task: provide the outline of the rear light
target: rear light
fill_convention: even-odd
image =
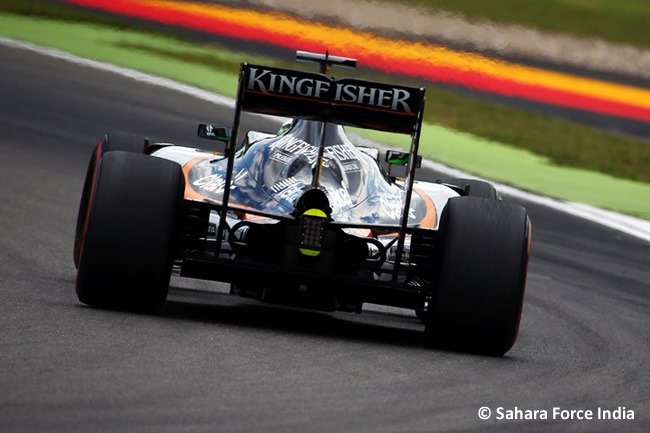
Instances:
[[[304,255],[313,257],[320,255],[322,250],[325,226],[327,219],[326,213],[318,209],[309,209],[302,214],[300,226],[300,234],[299,251]]]

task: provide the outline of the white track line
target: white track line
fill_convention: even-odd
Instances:
[[[209,91],[204,90],[169,79],[156,76],[130,69],[106,63],[83,58],[55,49],[47,48],[25,42],[7,38],[0,37],[0,45],[31,51],[47,56],[67,61],[82,66],[88,67],[94,69],[117,74],[137,81],[170,89],[207,101],[220,105],[232,108],[235,108],[235,100]]]
[[[144,73],[131,69],[79,57],[59,50],[41,47],[33,44],[12,39],[0,37],[0,45],[27,50],[51,57],[61,59],[79,65],[117,74],[137,81],[174,90],[193,97],[233,109],[235,105],[234,99],[172,80]],[[646,241],[650,242],[650,221],[629,216],[587,205],[557,200],[520,190],[510,186],[494,183],[501,194],[548,207],[622,232]],[[446,176],[464,178],[477,178],[477,177],[430,160],[423,160],[423,166],[441,172]],[[385,148],[385,146],[367,140],[376,147]]]

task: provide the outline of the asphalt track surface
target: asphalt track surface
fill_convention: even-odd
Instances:
[[[173,279],[169,300],[157,316],[97,310],[79,304],[74,293],[75,270],[72,260],[73,229],[86,165],[96,139],[107,130],[128,130],[188,145],[200,144],[193,136],[197,122],[231,123],[231,111],[177,93],[21,50],[0,46],[0,312],[0,432],[78,431],[187,432],[320,432],[545,431],[650,431],[650,325],[650,244],[552,210],[526,203],[534,225],[534,240],[520,340],[504,359],[432,350],[424,346],[422,326],[409,311],[375,308],[361,315],[321,313],[268,306],[226,295],[227,287],[216,283]],[[633,409],[635,421],[494,420],[497,407],[528,409],[567,409]],[[484,405],[494,410],[492,420],[481,421],[476,412]],[[246,125],[266,129],[272,126],[249,118]],[[421,172],[421,177],[435,177],[434,173]]]

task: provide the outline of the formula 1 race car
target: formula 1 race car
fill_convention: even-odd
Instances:
[[[414,180],[420,161],[418,149],[425,97],[425,89],[348,78],[336,80],[328,75],[330,66],[356,67],[354,59],[298,51],[298,60],[320,63],[320,73],[247,64],[241,66],[233,127],[199,126],[200,137],[225,142],[223,153],[171,145],[124,133],[106,134],[96,147],[89,163],[78,216],[74,252],[77,269],[76,291],[81,302],[96,307],[155,313],[166,299],[171,275],[228,282],[233,294],[265,302],[320,310],[361,312],[364,302],[413,309],[425,323],[425,337],[432,346],[495,355],[505,354],[516,341],[521,314],[532,230],[525,208],[502,201],[493,186],[482,181],[443,179],[434,183]],[[387,166],[405,165],[405,178],[392,177],[382,166],[377,149],[354,146],[342,126],[354,126],[411,135],[411,152],[386,151]],[[242,111],[291,117],[276,135],[252,131],[239,141],[239,124]]]

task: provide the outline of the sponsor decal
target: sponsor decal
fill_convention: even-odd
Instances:
[[[285,164],[289,162],[297,155],[304,155],[313,167],[318,157],[318,147],[294,137],[286,136],[273,143],[270,148],[273,152],[270,157],[271,159]],[[350,144],[338,144],[324,147],[324,157],[323,167],[329,167],[330,161],[335,160],[341,162],[342,169],[347,172],[360,171],[361,169],[358,162],[358,156],[356,148]]]
[[[275,150],[282,151],[287,153],[296,155],[303,154],[311,161],[315,161],[317,156],[317,148],[312,144],[291,136],[285,136],[270,145],[270,149]]]
[[[278,182],[271,187],[271,191],[275,193],[281,192],[283,190],[298,183],[302,183],[301,181],[294,177],[290,177],[288,178],[283,180],[279,182]]]
[[[217,194],[223,193],[225,188],[225,176],[221,174],[214,174],[197,179],[191,184],[201,190],[213,192]],[[241,169],[233,178],[232,181],[231,190],[235,190],[237,187],[236,183],[240,181],[246,176],[247,172],[245,169]]]
[[[308,159],[309,163],[313,165],[317,159],[318,155],[318,148],[309,143],[290,136],[284,136],[270,146],[271,150],[275,151],[271,156],[271,158],[279,162],[286,163],[290,161],[295,155],[303,155]]]
[[[412,135],[419,121],[418,112],[423,106],[424,98],[424,89],[383,83],[351,78],[335,79],[322,74],[256,65],[243,64],[242,69],[242,80],[243,94],[241,110],[320,121],[329,121],[340,124],[407,134]]]
[[[275,193],[274,196],[276,200],[280,201],[284,200],[292,204],[296,201],[301,194],[304,193],[305,184],[301,181],[294,178],[289,178],[277,183],[271,187],[271,191]],[[353,205],[353,202],[346,188],[338,188],[327,192],[328,198],[333,209],[340,210]]]
[[[347,144],[338,144],[326,147],[325,146],[324,153],[329,159],[336,159],[340,161],[352,160],[356,160],[358,157],[354,146]]]
[[[401,219],[403,209],[402,206],[403,205],[402,200],[396,200],[382,195],[379,199],[381,208],[390,218],[395,219]],[[409,218],[415,218],[415,212],[413,208],[409,208]]]
[[[303,192],[304,184],[300,181],[289,186],[282,190],[277,194],[276,193],[275,198],[279,201],[285,200],[291,204],[293,204],[297,199]]]
[[[321,99],[330,89],[332,83],[328,80],[321,80],[310,77],[301,78],[295,75],[292,76],[275,73],[269,69],[262,69],[251,66],[247,87],[248,89],[260,91],[264,93],[275,93],[296,95]]]
[[[361,171],[361,169],[357,163],[358,162],[351,162],[347,163],[344,163],[341,165],[344,171],[347,172],[356,172]]]
[[[415,113],[409,101],[412,95],[407,89],[390,86],[383,86],[378,83],[347,79],[335,81],[324,76],[313,75],[278,69],[250,67],[246,86],[248,90],[257,91],[262,93],[290,95],[342,103],[346,103],[376,107],[398,112],[409,113]]]
[[[270,158],[278,162],[286,164],[290,162],[291,160],[291,156],[281,152],[277,152],[273,154],[272,154]]]

